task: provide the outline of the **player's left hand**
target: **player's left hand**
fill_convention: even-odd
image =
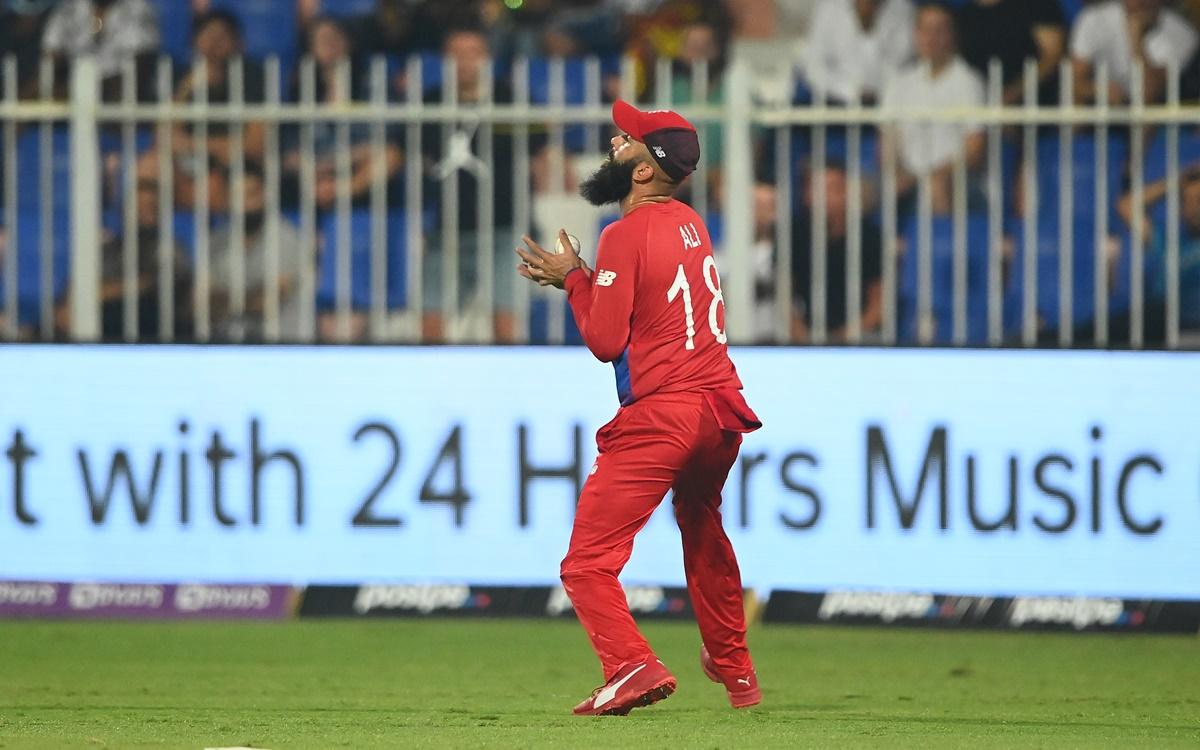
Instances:
[[[567,273],[580,267],[586,270],[587,266],[575,252],[565,229],[559,229],[559,245],[565,249],[562,253],[547,252],[530,237],[526,235],[522,238],[529,251],[519,248],[514,249],[524,262],[517,270],[524,277],[536,282],[542,286],[552,286],[562,289]]]

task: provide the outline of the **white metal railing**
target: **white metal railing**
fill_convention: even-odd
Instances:
[[[173,65],[164,58],[156,69],[154,102],[138,101],[133,65],[125,66],[120,101],[101,101],[95,64],[83,58],[73,64],[68,102],[52,101],[53,72],[43,65],[39,101],[17,101],[15,60],[3,61],[6,97],[0,104],[4,154],[3,338],[54,337],[66,317],[69,338],[94,341],[103,335],[101,305],[114,310],[112,266],[120,265],[119,340],[307,340],[421,342],[429,316],[441,317],[449,341],[491,341],[503,315],[511,316],[516,341],[531,340],[531,310],[541,308],[548,342],[566,340],[563,298],[520,282],[510,302],[495,298],[507,243],[536,226],[547,238],[570,217],[595,224],[596,214],[562,192],[568,172],[589,170],[599,161],[609,117],[598,59],[584,62],[578,93],[568,96],[566,61],[549,61],[547,95],[533,100],[528,59],[513,62],[510,102],[495,101],[491,66],[486,66],[479,103],[458,103],[454,61],[440,60],[441,101],[425,102],[421,85],[428,63],[416,56],[403,63],[408,86],[400,102],[390,96],[388,62],[376,58],[367,68],[365,97],[320,103],[314,62],[301,61],[297,101],[282,98],[284,76],[277,59],[265,62],[263,101],[245,101],[245,65],[235,60],[229,71],[229,102],[209,102],[202,61],[190,70],[197,82],[192,101],[175,101]],[[1102,84],[1096,106],[1072,106],[1070,69],[1062,69],[1061,107],[1038,107],[1035,67],[1027,66],[1025,104],[1002,106],[999,66],[990,71],[986,106],[963,108],[833,106],[771,107],[755,102],[750,70],[735,60],[725,75],[722,102],[711,105],[707,66],[694,65],[682,80],[691,103],[677,103],[672,62],[660,60],[648,104],[679,109],[699,127],[718,127],[722,135],[722,203],[711,207],[706,160],[691,179],[691,201],[722,218],[722,263],[732,342],[763,339],[753,328],[755,224],[751,202],[756,176],[755,140],[772,145],[775,189],[773,341],[788,342],[799,297],[810,311],[807,342],[833,342],[826,306],[830,280],[844,282],[845,324],[840,342],[893,344],[1078,345],[1081,268],[1091,269],[1089,344],[1113,344],[1109,315],[1114,296],[1109,148],[1118,128],[1127,140],[1131,202],[1126,283],[1129,346],[1145,345],[1148,307],[1143,272],[1149,228],[1143,221],[1145,134],[1152,126],[1165,129],[1167,186],[1180,185],[1179,128],[1200,122],[1200,109],[1179,104],[1179,71],[1170,71],[1167,104],[1147,106],[1136,84],[1128,107],[1108,106]],[[872,162],[863,149],[878,127],[899,123],[979,123],[987,140],[983,167],[972,175],[960,151],[952,171],[950,215],[934,216],[930,175],[919,175],[911,219],[915,243],[901,243],[902,213],[893,151]],[[831,278],[823,175],[830,139],[843,138],[847,184],[844,279]],[[263,126],[262,290],[254,297],[246,257],[247,125]],[[1178,188],[1166,190],[1164,346],[1180,347],[1180,205]],[[147,263],[138,242],[139,141],[151,133],[157,208],[155,262]],[[877,330],[863,330],[864,219],[869,215],[880,223],[882,317]],[[809,289],[793,289],[793,222],[806,186],[791,179],[799,160],[807,167],[812,195]],[[216,127],[228,133],[227,190],[210,196],[208,159],[179,160],[173,140],[178,126],[191,127],[191,153],[208,155]],[[69,130],[69,259],[56,252],[62,228],[53,163],[54,134]],[[1076,204],[1075,143],[1085,137],[1094,143],[1092,206]],[[319,208],[318,128],[332,127],[334,198]],[[473,170],[479,199],[471,236],[459,226],[460,170]],[[177,254],[177,187],[191,189],[192,257]],[[37,130],[41,164],[34,188],[21,179],[17,159],[30,128]],[[1005,150],[1035,155],[1056,130],[1057,163],[1026,158],[1017,173],[1005,175]],[[492,148],[500,128],[511,141],[511,185],[492,186],[499,160]],[[1057,200],[1056,255],[1048,262],[1038,241],[1048,238],[1039,218],[1046,200]],[[218,213],[228,220],[227,262],[214,278],[212,223]],[[22,195],[38,194],[37,251],[22,251],[28,216]],[[255,320],[255,336],[242,327],[214,326],[213,289],[225,292],[221,316]],[[1053,320],[1040,308],[1039,275],[1051,268],[1057,276]],[[370,155],[366,184],[352,194],[356,148],[365,144]],[[148,284],[158,310],[157,330],[146,331],[140,318]],[[299,196],[293,211],[284,207],[282,174],[293,167]],[[40,266],[36,294],[28,294],[21,269],[35,256]],[[624,60],[619,89],[632,98],[637,70]],[[496,216],[496,190],[511,190],[512,217]],[[1077,256],[1077,232],[1090,228],[1092,258]],[[404,152],[400,174],[387,174],[389,145]],[[1015,225],[1006,204],[1019,186],[1024,212]],[[460,282],[460,270],[473,263],[478,281],[469,295]],[[121,233],[118,264],[111,239],[102,259],[105,227]],[[443,153],[426,155],[422,139],[440,133]],[[352,71],[344,61],[333,76],[347,91]],[[793,149],[798,128],[810,134],[807,154]],[[425,224],[431,198],[442,211],[437,226]],[[568,225],[568,230],[594,241],[597,227]],[[101,133],[119,132],[117,147],[101,148]],[[285,132],[296,131],[295,152],[283,154]],[[285,305],[297,316],[294,331],[283,327]],[[181,262],[190,263],[190,286],[180,286]],[[451,175],[431,190],[436,164]],[[542,175],[533,191],[534,142]],[[969,231],[986,220],[984,246]],[[440,278],[424,273],[432,260],[440,261]],[[103,190],[107,176],[117,176],[117,193]],[[37,298],[36,315],[22,307],[29,296]],[[1053,184],[1038,178],[1044,170],[1058,171]],[[977,184],[985,205],[970,207]],[[210,206],[210,197],[229,200],[226,208]],[[68,283],[60,283],[64,260],[69,260]],[[366,263],[366,284],[355,286]],[[1093,226],[1077,225],[1090,212]],[[178,170],[193,163],[190,179]]]

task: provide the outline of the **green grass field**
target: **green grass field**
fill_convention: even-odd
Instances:
[[[763,626],[750,634],[766,701],[759,708],[738,712],[728,708],[722,690],[705,679],[696,660],[698,639],[691,625],[655,624],[644,629],[680,682],[679,691],[666,701],[624,717],[576,718],[569,709],[598,683],[598,668],[577,623],[550,621],[379,620],[272,623],[126,623],[0,622],[0,748],[105,748],[246,746],[280,748],[452,747],[645,748],[890,747],[1200,747],[1200,638],[929,631]]]

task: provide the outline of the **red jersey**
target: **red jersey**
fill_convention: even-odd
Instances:
[[[624,407],[650,394],[689,391],[736,391],[742,387],[726,347],[724,303],[709,236],[701,218],[686,204],[673,200],[665,203],[641,205],[603,231],[600,238],[594,273],[570,272],[564,283],[578,328],[586,345],[599,360],[614,363],[619,400]]]

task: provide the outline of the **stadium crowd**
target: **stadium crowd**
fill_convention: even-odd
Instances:
[[[160,56],[174,60],[173,97],[180,102],[310,101],[331,106],[381,95],[390,101],[441,102],[452,91],[459,104],[514,101],[513,61],[524,56],[543,77],[528,86],[532,101],[546,101],[545,60],[567,57],[566,101],[582,103],[587,79],[579,58],[599,57],[602,101],[617,98],[622,57],[636,60],[636,93],[643,102],[661,97],[659,58],[672,60],[667,90],[674,105],[691,104],[693,64],[705,63],[708,104],[723,102],[726,61],[760,42],[790,51],[797,82],[780,104],[835,107],[912,105],[959,107],[988,103],[989,65],[998,60],[1000,95],[1011,106],[1027,103],[1026,64],[1038,106],[1057,106],[1066,91],[1075,104],[1124,106],[1138,90],[1148,104],[1167,100],[1174,70],[1183,102],[1200,101],[1200,0],[957,0],[463,0],[0,0],[0,56],[16,58],[15,81],[0,75],[4,97],[64,98],[71,57],[90,52],[98,62],[104,99],[155,101]],[[883,240],[879,204],[881,164],[892,158],[898,166],[901,340],[912,340],[919,325],[932,323],[936,341],[949,341],[955,164],[961,155],[967,170],[970,341],[986,338],[987,217],[985,131],[979,125],[902,123],[863,133],[863,181],[849,180],[846,128],[826,128],[823,174],[813,174],[813,130],[791,129],[792,231],[790,248],[776,248],[775,133],[756,130],[755,247],[756,338],[767,343],[810,340],[814,210],[825,207],[826,320],[834,342],[847,336],[847,250],[851,235],[862,239],[861,327],[869,339],[882,325]],[[211,338],[261,341],[267,285],[265,152],[268,126],[254,121],[237,130],[216,121],[202,129],[180,123],[165,148],[152,126],[138,129],[133,227],[123,226],[125,172],[119,127],[102,133],[104,235],[101,290],[104,339],[124,336],[124,237],[136,233],[138,339],[157,340],[160,322],[160,158],[171,158],[175,251],[171,253],[176,303],[169,317],[176,339],[193,335],[194,207],[201,201],[213,221],[209,237]],[[1107,258],[1112,336],[1118,342],[1129,336],[1132,220],[1141,211],[1146,226],[1146,327],[1150,343],[1164,337],[1166,202],[1173,191],[1180,199],[1181,324],[1200,332],[1200,126],[1185,126],[1180,136],[1180,184],[1168,184],[1166,129],[1145,130],[1143,205],[1133,203],[1130,130],[1112,126],[1103,142],[1088,128],[1077,128],[1068,160],[1074,165],[1074,327],[1082,344],[1091,338],[1097,255]],[[444,337],[440,276],[444,226],[457,226],[461,285],[468,298],[480,279],[479,247],[486,234],[495,243],[494,338],[512,341],[514,276],[508,250],[519,234],[513,206],[515,130],[497,126],[490,134],[490,181],[480,181],[478,166],[483,129],[424,125],[419,154],[407,154],[404,127],[387,126],[383,151],[390,233],[409,221],[423,222],[424,339]],[[298,279],[306,264],[317,268],[320,335],[333,338],[331,236],[339,196],[348,195],[355,217],[369,214],[377,154],[369,125],[349,128],[349,172],[339,172],[340,134],[332,121],[312,128],[313,183],[304,180],[306,132],[292,123],[279,129],[280,325],[283,340],[302,340]],[[0,221],[0,254],[19,253],[20,325],[24,336],[60,335],[66,326],[66,127],[55,127],[50,155],[40,150],[38,128],[21,127],[15,154],[20,183],[18,248],[10,247]],[[1022,176],[1036,165],[1039,337],[1052,342],[1058,329],[1059,130],[1045,127],[1027,154],[1018,128],[1007,128],[1003,139],[1006,331],[1019,330],[1024,213],[1033,210]],[[572,128],[559,154],[543,127],[532,127],[528,139],[530,195],[571,192],[609,137]],[[56,268],[56,332],[39,330],[39,164],[53,159]],[[914,300],[917,185],[928,176],[934,255],[934,320],[918,322]],[[703,127],[706,186],[704,207],[718,236],[723,191],[721,129]],[[780,331],[774,298],[779,253],[791,251],[793,316],[790,330]],[[420,159],[425,216],[406,217],[405,164]],[[305,248],[297,223],[305,200],[316,206],[319,242]],[[481,184],[494,192],[494,231],[477,227]],[[228,268],[244,252],[246,299],[234,304]],[[241,188],[245,241],[230,227],[231,189]],[[847,225],[846,202],[857,189],[865,210],[858,231]],[[446,180],[458,180],[457,218],[442,218]],[[386,59],[385,92],[372,92],[371,59]],[[1096,253],[1096,210],[1111,214],[1101,254]],[[406,61],[418,54],[426,62],[421,81],[410,80]],[[353,245],[369,245],[370,223],[355,220]],[[403,278],[388,279],[389,304],[401,305]],[[443,54],[456,63],[453,87],[439,73]],[[272,91],[267,61],[280,61],[279,91]],[[366,313],[354,316],[352,338],[365,336]],[[1100,176],[1110,191],[1099,210],[1094,196]],[[1096,174],[1100,146],[1107,150],[1108,175]],[[302,74],[304,57],[314,60],[311,86]],[[1070,62],[1070,81],[1060,81],[1063,60]]]

